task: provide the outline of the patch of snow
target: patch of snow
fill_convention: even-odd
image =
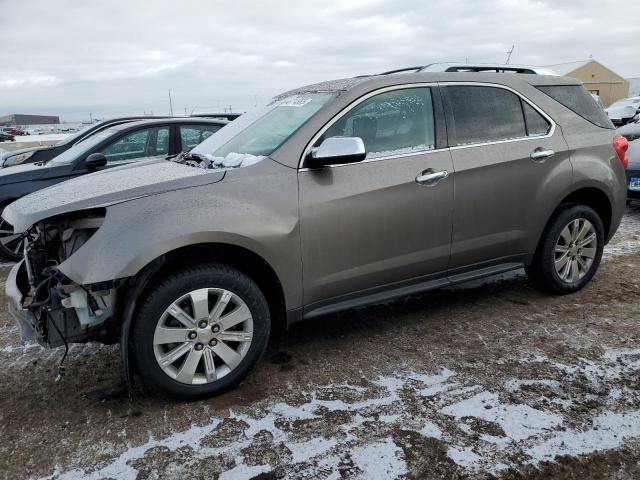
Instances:
[[[322,456],[337,445],[337,441],[333,439],[327,439],[319,437],[305,442],[292,443],[287,446],[292,451],[292,462],[297,463],[305,461],[311,458]]]
[[[553,460],[558,455],[574,455],[585,454],[600,450],[612,449],[621,446],[625,439],[640,437],[640,411],[636,411],[617,413],[606,411],[596,417],[593,421],[593,427],[582,430],[569,430],[557,433],[547,440],[529,448],[525,451],[531,458],[530,463],[536,463]]]
[[[450,446],[448,450],[447,454],[456,464],[469,469],[474,470],[478,469],[482,462],[482,457],[473,451],[472,447],[458,447]]]
[[[420,433],[424,436],[438,439],[442,439],[442,430],[435,423],[430,421],[426,421],[423,427],[421,428]]]
[[[398,478],[406,474],[407,468],[403,452],[390,438],[386,440],[357,447],[351,451],[351,457],[354,463],[363,473],[358,477],[367,480],[389,480]]]
[[[392,150],[375,152],[367,152],[367,159],[383,157],[395,155],[407,155],[419,153],[429,151],[434,149],[436,145],[430,144],[431,145],[424,144],[413,146]]]
[[[250,154],[243,154],[231,152],[224,157],[217,157],[210,154],[201,154],[207,161],[195,162],[191,160],[185,162],[189,165],[204,169],[215,169],[236,168],[247,167],[255,164],[267,157],[263,156],[257,156]]]
[[[538,410],[526,405],[501,404],[498,393],[484,391],[469,398],[441,409],[442,413],[453,417],[457,420],[470,416],[496,423],[502,428],[507,436],[515,441],[526,439],[563,423],[563,418],[556,414]]]
[[[227,480],[250,479],[262,474],[267,473],[273,469],[268,465],[248,466],[243,463],[239,463],[233,468],[220,474],[219,480]]]

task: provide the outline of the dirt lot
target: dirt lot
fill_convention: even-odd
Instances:
[[[66,363],[67,375],[56,384],[55,369],[62,352],[21,345],[17,329],[5,311],[0,312],[0,439],[0,478],[120,479],[177,478],[263,479],[280,478],[457,478],[488,479],[597,478],[640,479],[640,280],[640,208],[634,207],[627,214],[621,229],[607,249],[597,278],[584,290],[571,296],[553,297],[534,291],[521,272],[381,305],[334,315],[294,327],[289,333],[274,340],[255,373],[238,390],[208,401],[180,404],[156,399],[139,388],[132,398],[100,402],[86,397],[86,393],[117,380],[119,371],[118,347],[74,346]]]

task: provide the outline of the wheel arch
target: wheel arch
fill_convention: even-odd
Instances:
[[[264,293],[268,304],[274,331],[283,330],[287,328],[287,315],[284,291],[280,279],[271,265],[258,254],[244,247],[225,243],[201,243],[181,247],[163,254],[150,262],[137,274],[125,283],[126,293],[119,306],[119,312],[121,319],[121,351],[126,381],[132,386],[134,365],[130,353],[130,335],[139,305],[139,301],[152,286],[177,268],[208,262],[219,262],[242,271],[252,279]]]
[[[613,215],[613,205],[611,200],[602,188],[592,185],[586,185],[575,189],[556,202],[554,207],[548,215],[544,226],[540,231],[537,238],[535,254],[537,254],[538,249],[543,240],[545,232],[547,231],[556,213],[561,208],[566,205],[577,204],[589,206],[595,210],[602,220],[606,242],[610,237]],[[532,261],[535,255],[531,257]]]

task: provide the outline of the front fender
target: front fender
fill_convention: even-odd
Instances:
[[[297,198],[297,184],[289,179],[270,186],[269,178],[263,176],[260,181],[249,188],[233,181],[167,192],[109,206],[103,224],[93,236],[67,260],[60,264],[59,270],[76,283],[84,285],[131,277],[138,274],[144,267],[156,259],[179,248],[198,244],[217,243],[228,244],[244,248],[258,255],[272,267],[283,286],[287,308],[297,308],[301,302],[301,271]]]

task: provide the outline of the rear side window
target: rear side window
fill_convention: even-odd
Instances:
[[[359,137],[363,139],[368,159],[430,150],[435,148],[434,115],[430,88],[414,88],[395,90],[378,94],[362,102],[342,117],[324,133],[318,144],[326,138],[337,136]]]
[[[543,136],[549,133],[551,126],[549,122],[537,111],[530,105],[526,102],[522,101],[523,113],[524,113],[527,131],[528,136]]]
[[[456,145],[468,145],[546,135],[551,131],[551,123],[529,104],[514,93],[503,88],[482,86],[447,86],[446,90],[454,119]]]
[[[447,91],[454,119],[456,140],[458,145],[464,145],[491,142],[526,137],[526,128],[520,98],[512,92],[501,88],[478,86],[448,86]]]
[[[604,128],[614,128],[612,124],[602,109],[588,92],[581,85],[562,85],[560,86],[539,86],[537,88],[558,102],[595,125]]]

